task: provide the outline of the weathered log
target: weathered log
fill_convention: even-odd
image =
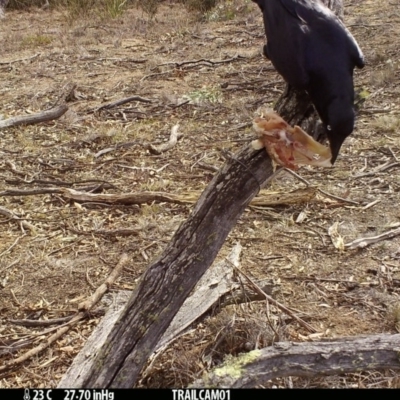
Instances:
[[[308,342],[304,343],[282,342],[270,347],[250,352],[229,360],[222,366],[216,369],[206,377],[193,383],[194,387],[207,387],[252,388],[263,385],[269,380],[280,377],[294,376],[309,377],[320,375],[337,375],[360,371],[387,369],[400,369],[399,353],[400,349],[400,334],[382,334],[362,337],[351,337],[323,342]]]

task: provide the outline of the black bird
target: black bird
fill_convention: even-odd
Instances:
[[[354,38],[341,21],[334,13],[319,0],[253,0],[262,9],[267,43],[264,47],[264,55],[270,59],[276,69],[290,85],[297,89],[304,90],[308,93],[326,129],[332,155],[331,162],[334,163],[344,140],[353,132],[355,117],[353,105],[354,98],[353,71],[355,67],[362,68],[364,64],[363,54]]]

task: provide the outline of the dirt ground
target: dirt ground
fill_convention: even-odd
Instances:
[[[224,161],[222,149],[236,152],[253,134],[249,125],[259,105],[273,105],[285,86],[261,52],[264,41],[261,13],[250,0],[222,3],[202,20],[188,13],[180,4],[161,5],[154,20],[133,7],[116,19],[86,18],[71,20],[65,12],[57,10],[8,11],[0,24],[0,114],[5,118],[43,111],[56,105],[73,84],[77,86],[68,99],[69,111],[57,121],[0,130],[0,319],[0,366],[26,353],[52,335],[51,326],[21,326],[15,320],[50,320],[74,315],[78,303],[92,294],[108,276],[124,251],[131,259],[110,291],[133,289],[144,270],[160,253],[193,206],[155,201],[140,205],[112,205],[100,202],[73,202],[56,189],[64,188],[116,194],[149,191],[198,196]],[[271,323],[278,340],[302,341],[400,331],[400,236],[354,250],[335,248],[329,228],[334,227],[344,244],[361,237],[373,237],[400,226],[400,179],[399,172],[400,83],[400,4],[398,0],[345,1],[345,21],[363,49],[367,66],[355,74],[355,84],[366,96],[354,134],[346,141],[334,169],[302,168],[298,173],[310,184],[331,195],[318,194],[310,201],[288,205],[249,207],[230,234],[217,260],[223,258],[238,240],[243,246],[240,268],[256,280],[269,279],[276,289],[275,299],[297,311],[320,333],[314,337],[277,309],[261,301],[229,307],[197,324],[191,332],[166,349],[140,382],[143,387],[183,387],[223,360],[224,356],[271,344]],[[40,353],[0,374],[0,387],[55,387],[101,318],[94,315],[78,324]],[[315,379],[285,378],[266,384],[281,387],[400,387],[396,371],[376,371]],[[286,192],[306,187],[304,182],[285,172],[265,190]],[[175,123],[183,135],[174,148],[159,155],[151,154],[146,145],[166,142]],[[133,101],[113,108],[98,110],[103,104],[136,95],[151,102]]]

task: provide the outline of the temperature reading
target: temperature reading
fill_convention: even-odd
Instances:
[[[33,394],[32,398],[30,395],[29,389],[25,389],[24,400],[52,400],[51,394],[52,390],[32,390]]]

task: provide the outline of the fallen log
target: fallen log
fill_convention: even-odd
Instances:
[[[192,387],[245,388],[252,388],[263,385],[269,380],[289,376],[312,377],[323,375],[339,375],[353,372],[384,369],[400,369],[399,353],[400,349],[400,334],[382,334],[376,335],[343,338],[330,341],[298,343],[288,342],[280,342],[272,346],[259,350],[255,350],[237,357],[233,357],[202,379],[194,382]]]

